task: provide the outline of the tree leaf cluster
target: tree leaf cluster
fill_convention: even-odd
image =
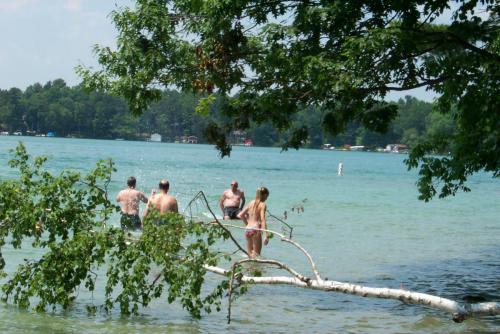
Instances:
[[[369,131],[385,132],[397,114],[394,107],[383,100],[390,91],[405,91],[422,87],[440,94],[438,103],[443,114],[453,115],[458,124],[455,135],[448,139],[450,157],[440,161],[441,169],[431,163],[437,160],[429,158],[443,143],[430,140],[413,151],[408,163],[409,168],[422,168],[421,187],[423,199],[430,199],[435,192],[434,183],[445,183],[441,196],[453,194],[471,174],[483,170],[498,176],[499,161],[498,140],[499,117],[498,98],[500,91],[499,6],[496,0],[452,1],[439,0],[291,1],[194,1],[184,0],[158,1],[136,0],[135,7],[114,11],[112,18],[118,30],[118,48],[114,50],[102,47],[95,49],[102,68],[96,71],[80,67],[79,72],[88,87],[99,88],[124,96],[134,113],[141,113],[157,98],[159,86],[209,94],[216,93],[220,96],[219,122],[208,124],[211,136],[208,140],[219,148],[223,156],[230,154],[229,135],[232,129],[246,130],[254,122],[258,124],[271,123],[278,132],[291,131],[290,142],[283,142],[284,147],[294,147],[307,142],[308,131],[294,127],[293,120],[300,110],[321,110],[326,113],[319,123],[328,134],[337,135],[347,130],[352,122],[358,122]],[[438,23],[446,11],[451,11],[451,18],[446,24]]]
[[[141,307],[147,307],[153,299],[164,298],[170,303],[177,301],[195,317],[200,317],[202,312],[210,312],[214,307],[219,311],[221,298],[228,285],[227,280],[222,280],[212,288],[204,288],[206,271],[204,265],[216,265],[223,255],[216,249],[215,244],[228,238],[227,232],[217,226],[191,221],[178,214],[162,214],[153,210],[146,220],[143,234],[135,237],[109,224],[113,213],[119,212],[119,208],[111,203],[107,196],[107,187],[114,169],[112,161],[101,161],[86,175],[71,171],[63,171],[56,176],[44,168],[45,157],[31,159],[20,142],[9,165],[19,171],[19,179],[0,181],[0,248],[10,247],[16,250],[24,248],[35,250],[40,258],[24,259],[14,272],[5,272],[5,257],[0,252],[0,269],[5,282],[2,286],[2,299],[24,308],[32,307],[38,311],[61,308],[66,309],[72,305],[82,288],[92,294],[97,291],[105,291],[100,305],[88,304],[87,309],[92,313],[98,310],[109,311],[118,306],[123,315],[138,314]]]

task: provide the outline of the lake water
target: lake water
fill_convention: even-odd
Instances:
[[[311,150],[281,152],[275,148],[235,147],[230,158],[220,159],[213,146],[138,142],[22,137],[0,137],[0,179],[7,179],[16,174],[7,167],[9,152],[20,139],[25,143],[30,154],[49,156],[48,167],[54,170],[69,168],[85,171],[90,169],[99,158],[112,158],[118,167],[110,186],[112,195],[124,187],[128,176],[135,175],[138,181],[137,188],[147,193],[164,177],[170,180],[172,194],[177,196],[181,210],[200,189],[204,191],[214,209],[218,211],[217,200],[233,179],[237,180],[249,200],[253,198],[257,187],[269,187],[268,209],[279,217],[288,210],[288,223],[294,226],[294,239],[302,244],[313,256],[322,275],[333,280],[357,283],[369,286],[398,288],[402,284],[406,289],[435,294],[458,300],[466,298],[483,298],[490,301],[500,301],[500,182],[485,174],[473,176],[469,183],[472,192],[451,198],[424,203],[417,200],[416,171],[408,172],[403,162],[405,155]],[[231,325],[226,324],[226,311],[204,315],[201,320],[192,319],[179,305],[158,301],[141,310],[140,317],[123,318],[117,313],[88,316],[84,306],[88,298],[83,292],[71,310],[43,314],[21,310],[9,304],[0,303],[0,333],[215,333],[220,331],[238,333],[486,333],[500,333],[500,316],[469,320],[461,324],[452,323],[450,315],[423,307],[406,305],[396,301],[364,298],[285,286],[255,286],[233,304]],[[307,263],[301,254],[274,238],[263,250],[264,257],[280,259],[306,275],[311,275]],[[21,259],[31,250],[13,251],[6,246],[6,256]],[[337,177],[337,165],[342,160],[345,174]],[[305,212],[290,211],[298,205],[303,205]],[[242,233],[235,232],[239,239],[243,242]],[[210,274],[210,280],[215,281],[219,278]]]

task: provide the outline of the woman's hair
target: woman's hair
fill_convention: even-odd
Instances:
[[[265,201],[269,195],[269,190],[265,187],[259,187],[258,189],[257,187],[256,195],[254,203],[254,207],[253,208],[255,214],[260,203]]]

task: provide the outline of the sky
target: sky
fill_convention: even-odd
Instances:
[[[15,87],[23,89],[37,82],[42,84],[55,79],[62,78],[70,86],[77,85],[80,81],[74,70],[75,66],[82,64],[88,67],[97,67],[97,62],[91,48],[96,44],[113,47],[115,43],[116,31],[108,15],[117,6],[133,6],[133,0],[0,0],[0,89],[8,89]],[[431,101],[437,96],[431,92],[426,92],[424,88],[406,92],[395,92],[388,95],[387,100],[395,100],[406,95],[412,95],[420,99]]]
[[[97,62],[92,52],[92,47],[96,44],[114,46],[115,42],[116,31],[108,15],[116,6],[131,5],[133,1],[121,0],[0,0],[0,89],[8,89],[14,87],[24,89],[28,86],[37,82],[43,83],[59,78],[64,79],[70,87],[80,83],[74,69],[79,63],[88,66],[96,66]]]

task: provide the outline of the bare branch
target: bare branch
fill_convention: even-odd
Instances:
[[[206,198],[203,192],[204,191],[200,191],[188,204],[187,208],[190,208],[191,204],[200,197],[203,200],[206,207],[209,211],[213,218],[215,223],[224,230],[228,234],[230,238],[237,247],[248,256],[250,256],[249,255],[245,249],[238,243],[231,233],[224,225],[220,223],[215,214],[210,207]]]
[[[282,234],[278,232],[272,230],[260,229],[255,228],[255,230],[256,230],[269,233],[276,235],[280,237],[282,241],[287,242],[293,245],[304,253],[304,254],[308,259],[310,263],[313,272],[315,276],[318,281],[322,281],[322,279],[318,271],[315,263],[313,260],[311,255],[298,243],[288,238]],[[245,227],[229,224],[222,224],[225,226],[241,229],[245,230]]]

